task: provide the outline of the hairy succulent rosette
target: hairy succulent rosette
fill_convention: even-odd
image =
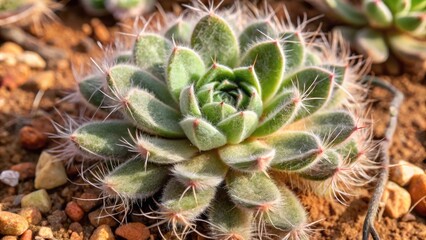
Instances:
[[[105,15],[109,12],[117,19],[122,19],[131,17],[135,17],[146,12],[150,11],[154,6],[155,0],[80,0],[80,1],[87,13],[97,16]]]
[[[363,63],[353,64],[346,50],[339,41],[328,42],[302,31],[305,25],[295,27],[283,24],[268,11],[263,18],[259,12],[250,13],[246,8],[239,8],[232,14],[221,14],[214,9],[189,7],[197,12],[191,21],[181,18],[160,33],[151,32],[148,25],[136,36],[131,51],[120,51],[102,72],[85,76],[78,83],[79,93],[85,103],[109,113],[105,121],[90,121],[70,130],[57,126],[67,140],[61,154],[78,154],[88,159],[119,160],[119,167],[106,166],[96,178],[100,181],[96,184],[103,192],[105,197],[132,202],[149,197],[161,191],[158,210],[145,214],[167,224],[176,232],[186,233],[195,230],[194,224],[202,214],[206,214],[211,230],[211,236],[220,239],[250,239],[254,237],[281,236],[285,239],[305,239],[310,225],[305,209],[286,185],[290,181],[303,189],[312,189],[319,193],[333,195],[341,199],[355,186],[363,184],[369,177],[365,170],[372,166],[367,157],[370,148],[368,126],[363,117],[363,87],[358,84],[359,72]]]
[[[360,0],[355,2],[360,4],[355,4],[345,0],[307,0],[328,13],[349,25],[350,26],[338,26],[334,30],[341,32],[344,37],[349,40],[356,50],[371,58],[374,63],[384,63],[388,58],[390,53],[407,62],[426,62],[426,1],[422,0]]]

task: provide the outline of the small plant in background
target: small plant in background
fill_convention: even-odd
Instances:
[[[121,19],[138,16],[153,9],[154,5],[156,1],[154,0],[80,0],[80,1],[84,8],[88,13],[96,16],[100,16],[105,15],[109,13],[113,15],[117,19]]]
[[[340,200],[354,193],[354,187],[364,184],[372,178],[365,172],[373,166],[368,157],[371,147],[368,123],[365,119],[365,88],[360,82],[366,63],[354,60],[339,38],[328,42],[312,33],[304,32],[305,24],[294,26],[289,23],[285,24],[268,11],[262,14],[259,10],[239,6],[220,13],[216,8],[194,5],[190,20],[182,18],[159,32],[153,32],[149,23],[135,36],[133,48],[113,54],[97,72],[82,77],[78,83],[78,94],[86,104],[109,115],[102,121],[92,120],[79,125],[71,119],[67,127],[56,124],[58,137],[67,140],[55,150],[64,160],[79,157],[88,160],[98,159],[98,168],[86,170],[94,175],[95,181],[85,178],[101,190],[104,199],[111,199],[111,203],[121,202],[123,207],[112,206],[107,212],[128,211],[132,204],[161,192],[157,209],[143,215],[158,220],[158,224],[166,223],[176,235],[182,236],[195,229],[195,223],[204,213],[211,230],[210,236],[221,239],[249,239],[256,237],[282,236],[286,239],[306,239],[311,229],[306,211],[287,185],[296,186],[303,190],[311,190],[319,194],[333,196]]]
[[[352,45],[357,51],[371,58],[374,63],[382,63],[386,61],[391,53],[404,62],[422,64],[426,61],[426,1],[422,0],[360,0],[351,2],[343,0],[308,0],[313,4],[332,16],[336,17],[348,25],[335,27],[334,31],[339,31]]]
[[[56,19],[56,15],[52,11],[59,9],[61,5],[51,0],[0,0],[0,26],[17,25],[39,24],[43,22],[44,19]]]

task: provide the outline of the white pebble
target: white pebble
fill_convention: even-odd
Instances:
[[[19,172],[11,170],[6,170],[2,172],[1,171],[0,177],[0,181],[12,187],[14,187],[18,185],[19,181],[19,176],[20,176]]]

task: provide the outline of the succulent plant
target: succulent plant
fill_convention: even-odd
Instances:
[[[152,9],[156,0],[80,0],[80,1],[87,12],[93,15],[99,16],[108,14],[108,12],[112,14],[115,18],[120,19],[131,17],[135,17],[139,15]]]
[[[336,0],[308,0],[323,10],[347,24],[343,26],[336,26],[335,31],[341,32],[346,39],[349,40],[357,51],[370,57],[373,63],[384,63],[392,52],[398,58],[409,63],[426,61],[426,1],[422,0],[360,0],[356,1]]]
[[[5,26],[9,25],[14,24],[26,25],[32,23],[38,24],[42,22],[43,18],[47,17],[49,19],[54,19],[57,17],[53,14],[53,10],[60,9],[61,5],[51,0],[0,0],[0,26]]]
[[[159,32],[151,32],[149,23],[135,36],[133,49],[108,54],[109,58],[99,72],[83,76],[78,82],[78,94],[91,108],[106,111],[108,115],[103,121],[92,120],[77,126],[71,119],[68,127],[57,124],[58,136],[67,140],[55,150],[65,159],[80,157],[87,159],[99,159],[99,173],[92,169],[97,180],[91,183],[102,191],[103,197],[128,204],[150,197],[159,191],[158,209],[144,215],[160,220],[158,224],[165,223],[175,232],[183,235],[189,231],[196,231],[194,224],[204,213],[211,228],[211,236],[220,239],[250,239],[256,236],[263,238],[272,235],[282,236],[286,239],[305,239],[311,227],[305,209],[287,185],[297,186],[302,190],[312,190],[320,194],[335,196],[340,199],[355,192],[352,188],[370,179],[366,171],[371,165],[368,155],[370,148],[368,122],[364,120],[364,88],[359,82],[365,62],[355,62],[339,39],[328,42],[312,33],[302,31],[306,24],[295,26],[283,23],[269,12],[262,14],[256,9],[250,11],[242,6],[220,12],[215,8],[189,6],[194,12],[191,19],[181,18]]]

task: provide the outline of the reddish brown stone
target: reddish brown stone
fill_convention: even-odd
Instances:
[[[38,130],[30,126],[24,126],[20,131],[20,141],[22,146],[27,149],[32,150],[37,150],[43,148],[47,143],[47,136]]]
[[[125,239],[130,240],[145,240],[149,238],[150,236],[150,231],[144,224],[136,222],[125,224],[116,229],[115,234]]]
[[[69,218],[74,221],[77,222],[81,220],[84,216],[84,212],[83,210],[76,202],[72,201],[70,203],[69,201],[67,205],[66,206],[65,211]]]
[[[33,234],[31,230],[27,229],[29,230],[27,230],[21,235],[20,240],[32,240],[32,238]]]
[[[13,170],[19,172],[20,176],[19,178],[20,180],[24,180],[30,178],[34,178],[35,176],[36,164],[31,162],[24,162],[22,163],[21,163],[11,166],[10,170]]]

